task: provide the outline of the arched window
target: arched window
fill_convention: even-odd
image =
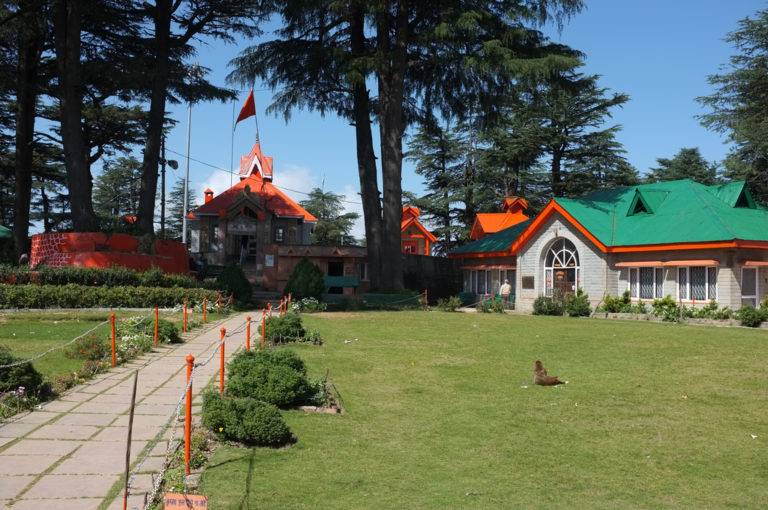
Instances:
[[[578,253],[574,244],[569,240],[562,238],[558,238],[551,245],[545,258],[544,271],[545,291],[547,296],[551,296],[555,292],[563,294],[575,293],[580,285],[580,266]]]

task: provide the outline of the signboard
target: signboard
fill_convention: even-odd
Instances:
[[[228,223],[227,230],[229,234],[250,235],[255,234],[256,230],[256,223],[251,219],[243,216],[239,216],[234,219]]]
[[[166,493],[163,498],[164,506],[164,510],[191,510],[208,509],[207,496],[175,493]]]
[[[522,279],[522,288],[527,290],[531,290],[534,289],[534,277],[532,276],[523,276]]]
[[[268,267],[273,267],[274,265],[274,255],[270,254],[265,254],[265,266]]]

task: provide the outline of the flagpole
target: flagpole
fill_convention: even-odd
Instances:
[[[186,157],[186,167],[184,183],[183,206],[182,231],[182,243],[186,245],[187,239],[187,225],[189,176],[190,164],[190,152],[191,132],[192,110],[192,105],[190,101],[188,108],[187,144]]]
[[[255,95],[253,86],[252,85],[251,93],[253,94],[254,104],[254,115],[256,131],[256,140],[255,138],[256,144],[260,142],[259,128],[258,121],[258,116],[257,112]]]
[[[232,106],[232,129],[231,134],[230,157],[230,186],[234,185],[233,184],[234,164],[234,145],[235,123],[235,117],[236,99],[233,99]]]

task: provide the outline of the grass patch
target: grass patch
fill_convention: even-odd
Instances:
[[[768,335],[763,331],[570,318],[424,312],[371,312],[340,315],[322,314],[304,316],[307,326],[318,329],[327,342],[324,346],[295,345],[314,377],[329,371],[348,413],[336,416],[285,412],[286,421],[299,439],[291,448],[279,449],[223,447],[217,449],[201,481],[202,492],[210,496],[212,508],[337,508],[638,507],[768,507],[768,466],[764,455],[768,434],[765,360],[768,356]],[[532,362],[537,359],[571,384],[553,389],[532,386]]]

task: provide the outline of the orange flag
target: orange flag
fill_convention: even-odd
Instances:
[[[254,94],[253,95],[253,90],[252,88],[243,105],[235,123],[236,124],[243,120],[256,114]]]

